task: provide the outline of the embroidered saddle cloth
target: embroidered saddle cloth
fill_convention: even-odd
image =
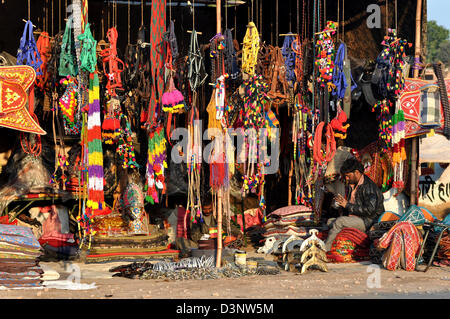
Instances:
[[[27,109],[28,101],[28,96],[27,91],[32,85],[36,78],[36,71],[30,66],[21,65],[19,66],[6,66],[0,67],[0,126],[9,128],[25,132],[33,133],[41,135],[45,135],[46,133],[32,117]]]
[[[414,271],[416,262],[416,258],[422,242],[422,237],[412,222],[408,221],[399,222],[380,238],[378,242],[374,243],[378,249],[387,249],[383,255],[382,260],[383,266],[387,269],[393,271],[399,268],[402,268],[408,271]]]

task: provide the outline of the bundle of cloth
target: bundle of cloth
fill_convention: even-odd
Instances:
[[[267,221],[262,225],[265,230],[263,235],[265,238],[272,237],[280,238],[287,237],[294,235],[299,237],[306,236],[308,232],[307,226],[312,225],[314,221],[314,213],[311,208],[301,205],[291,205],[276,210],[267,216]]]
[[[329,262],[336,263],[352,263],[369,260],[370,259],[369,252],[370,244],[370,240],[367,234],[355,228],[344,228],[336,237],[329,252],[327,252],[327,258]]]
[[[40,229],[41,234],[37,235],[40,244],[44,250],[44,255],[41,260],[55,259],[58,260],[66,260],[75,258],[78,254],[78,245],[72,233],[70,233],[69,219],[69,215],[67,207],[60,205],[50,205],[52,206],[40,207],[32,207],[29,211],[31,217],[39,221],[42,226]]]
[[[39,265],[39,258],[42,254],[42,249],[38,241],[30,228],[21,226],[1,224],[0,227],[0,286],[8,288],[17,288],[40,287],[42,284],[42,277],[43,271]]]

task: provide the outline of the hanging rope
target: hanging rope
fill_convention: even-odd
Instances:
[[[335,154],[336,150],[336,141],[334,136],[334,132],[330,124],[327,124],[326,129],[325,138],[326,136],[326,144],[324,150],[322,148],[322,138],[325,122],[320,122],[317,127],[314,137],[314,161],[320,165],[325,165],[332,160]]]
[[[102,59],[103,65],[103,69],[104,73],[107,77],[108,81],[106,87],[108,89],[108,93],[113,97],[117,95],[115,91],[117,89],[122,89],[122,82],[120,74],[124,69],[124,64],[122,60],[118,58],[117,45],[118,34],[117,29],[113,27],[108,30],[107,35],[108,40],[109,44],[109,48],[105,49],[100,52],[100,56],[104,58]]]
[[[51,26],[51,35],[54,36],[54,0],[52,0],[51,4],[52,10],[51,19],[52,17]]]
[[[207,77],[207,74],[205,73],[203,61],[203,56],[201,53],[199,45],[198,44],[197,33],[194,29],[191,34],[190,46],[188,56],[188,77],[190,86],[192,91],[196,92],[201,85],[203,84]]]
[[[130,22],[130,1],[132,0],[128,0],[127,11],[128,24],[129,26],[131,25]],[[130,29],[132,28],[128,27],[127,34],[127,38],[128,42],[126,43],[130,44],[131,43],[130,36]]]

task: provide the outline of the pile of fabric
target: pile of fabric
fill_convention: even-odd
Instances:
[[[177,257],[180,251],[176,250],[168,249],[168,237],[166,232],[158,229],[158,227],[154,225],[150,225],[150,235],[146,236],[142,235],[138,236],[94,236],[91,243],[90,247],[82,247],[87,249],[85,257],[85,263],[97,263],[113,261],[122,261],[126,260],[134,262],[151,258],[166,258]]]
[[[329,262],[338,263],[352,263],[361,261],[365,261],[370,259],[369,254],[369,250],[370,242],[369,238],[367,234],[355,228],[344,228],[336,237],[332,245],[331,250],[327,254],[327,258]]]
[[[308,234],[307,226],[312,224],[314,220],[314,213],[312,209],[302,205],[293,205],[278,209],[268,215],[267,220],[263,225],[265,232],[263,235],[265,238],[272,237],[280,238],[295,235],[300,237],[305,236]]]
[[[42,248],[30,228],[26,227],[11,225],[0,225],[0,286],[8,288],[40,287],[42,282],[41,277],[43,271],[39,265],[39,258],[42,253]]]

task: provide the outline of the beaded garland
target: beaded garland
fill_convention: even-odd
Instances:
[[[122,162],[122,166],[124,169],[129,168],[139,168],[139,164],[136,162],[136,158],[134,146],[132,142],[132,133],[131,129],[130,124],[126,115],[122,114],[121,119],[125,122],[125,126],[122,130],[118,142],[117,153]]]
[[[59,110],[61,111],[63,118],[64,127],[66,134],[71,134],[76,135],[80,133],[81,121],[78,121],[76,117],[76,112],[78,104],[78,87],[77,82],[75,78],[71,76],[67,76],[67,77],[60,80],[60,84],[66,86],[66,90],[59,100]]]
[[[244,127],[248,133],[253,132],[253,137],[246,134],[245,138],[247,165],[243,179],[243,188],[242,190],[244,195],[249,192],[256,193],[259,197],[259,205],[265,212],[265,201],[263,191],[265,182],[264,181],[263,169],[266,163],[264,158],[259,158],[261,147],[261,138],[266,138],[258,135],[260,135],[260,130],[268,125],[269,121],[266,119],[265,104],[267,100],[267,93],[269,89],[268,84],[264,81],[262,75],[255,75],[243,82],[245,90],[243,115],[244,121]],[[257,192],[258,186],[260,189],[258,194]]]
[[[400,93],[404,89],[405,81],[403,74],[403,68],[405,64],[404,58],[406,57],[405,50],[407,46],[411,47],[412,44],[410,44],[405,40],[397,38],[397,33],[395,29],[389,29],[387,34],[381,44],[385,47],[377,59],[377,62],[388,66],[389,70],[386,85],[387,93],[392,95],[394,97],[399,97]]]
[[[87,126],[88,171],[88,200],[86,205],[93,215],[99,214],[105,208],[103,187],[104,185],[103,157],[101,134],[100,105],[100,92],[98,75],[96,73],[90,74],[89,93],[89,104]]]
[[[160,126],[150,133],[148,141],[148,157],[146,171],[146,176],[147,182],[145,186],[146,195],[145,199],[152,204],[159,203],[159,191],[164,195],[166,187],[164,170],[167,169],[166,154],[166,140],[164,127]]]
[[[326,26],[322,33],[318,34],[318,39],[316,43],[318,47],[318,52],[315,64],[318,68],[319,74],[317,81],[323,87],[331,83],[333,74],[334,67],[335,53],[334,44],[332,36],[336,33],[337,24],[332,21],[328,21]]]
[[[393,137],[393,149],[392,160],[394,167],[394,178],[393,187],[399,190],[399,192],[405,187],[403,179],[402,181],[404,162],[407,159],[405,147],[405,119],[403,110],[398,110],[394,115],[392,120],[393,124],[393,129],[392,133]]]
[[[392,143],[392,117],[390,114],[389,109],[391,102],[387,100],[377,102],[373,107],[371,112],[375,112],[379,109],[380,114],[376,117],[379,122],[379,137],[382,142],[383,140],[383,149],[385,152],[391,147]]]

